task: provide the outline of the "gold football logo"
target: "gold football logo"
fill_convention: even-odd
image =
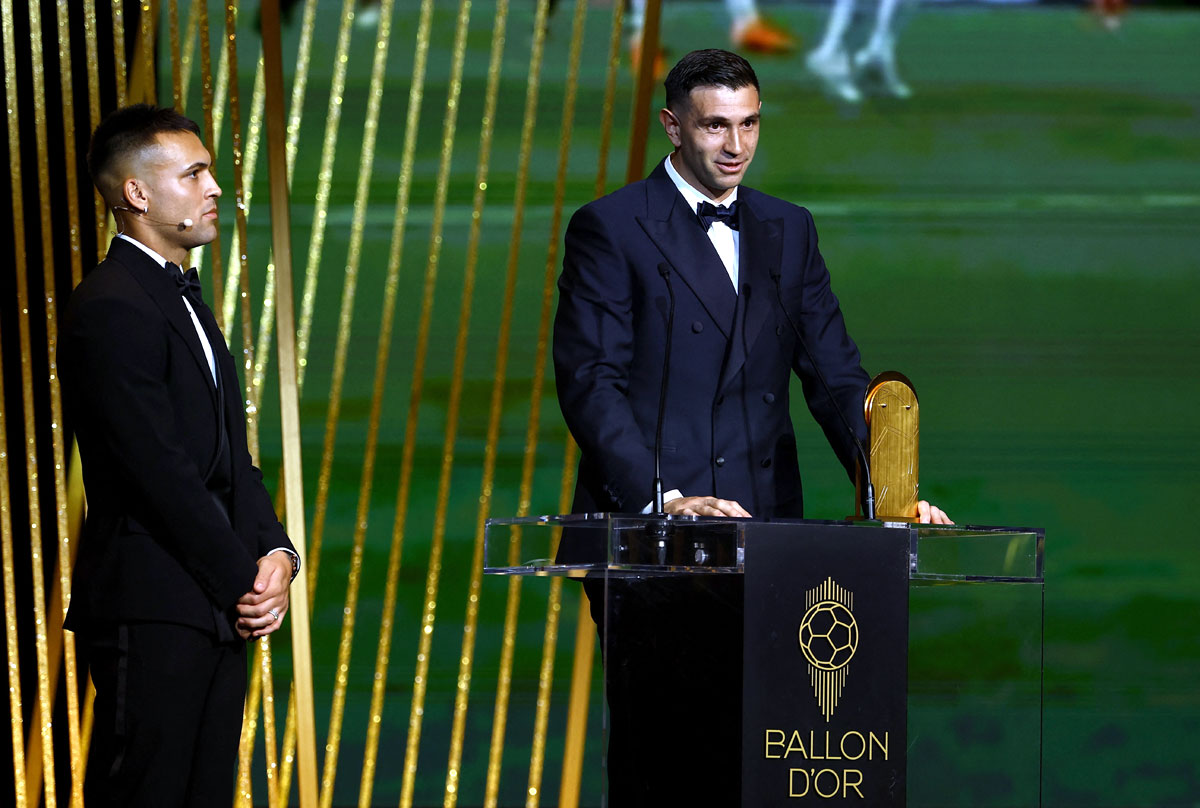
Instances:
[[[841,695],[848,673],[848,664],[857,650],[859,635],[858,627],[852,612],[853,595],[828,577],[824,583],[806,593],[807,610],[800,624],[798,634],[800,648],[807,662],[815,695],[825,719],[829,721]]]

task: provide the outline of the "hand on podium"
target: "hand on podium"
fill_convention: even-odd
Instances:
[[[924,524],[934,524],[953,525],[954,523],[943,510],[933,505],[927,501],[922,500],[918,502],[918,522]]]
[[[677,515],[712,516],[718,517],[723,516],[751,518],[751,514],[744,509],[738,502],[731,500],[726,500],[710,496],[697,496],[685,497],[681,496],[668,501],[663,505],[665,513]]]

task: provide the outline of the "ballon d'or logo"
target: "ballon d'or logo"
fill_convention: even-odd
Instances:
[[[853,595],[828,577],[825,582],[806,593],[807,610],[801,621],[798,633],[800,649],[806,660],[816,699],[823,715],[829,721],[842,693],[848,673],[848,665],[857,650],[859,639],[859,630],[852,611]]]

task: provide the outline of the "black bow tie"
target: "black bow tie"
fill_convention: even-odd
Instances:
[[[697,204],[697,214],[706,233],[714,221],[723,222],[726,226],[735,231],[739,229],[739,201],[735,200],[727,207],[714,205],[708,202],[701,202]]]
[[[194,308],[198,308],[203,305],[202,289],[196,268],[190,268],[185,272],[176,264],[168,262],[165,267],[171,271],[172,277],[176,284],[181,295],[187,298]]]

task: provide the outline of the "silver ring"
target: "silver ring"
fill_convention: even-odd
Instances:
[[[280,618],[279,614],[276,609],[268,609],[268,613],[273,617],[274,621],[278,621]]]

